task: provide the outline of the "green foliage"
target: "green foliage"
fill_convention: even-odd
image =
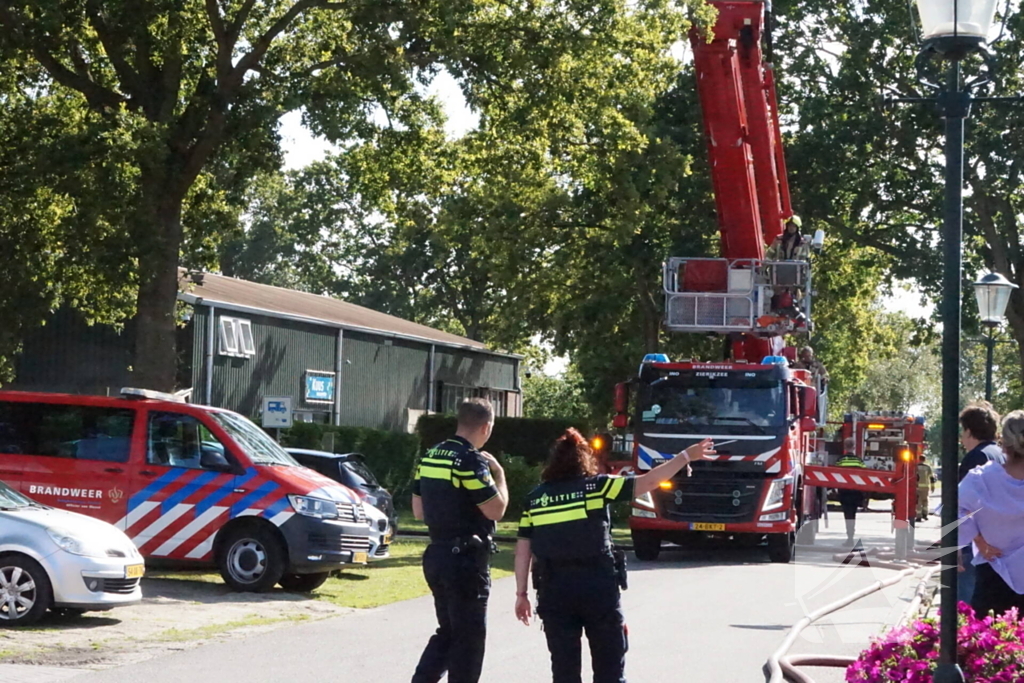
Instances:
[[[532,466],[546,461],[550,447],[554,441],[570,427],[575,427],[585,435],[590,434],[590,427],[584,419],[555,418],[496,418],[491,437],[484,449],[497,456],[519,457]],[[418,420],[417,429],[421,447],[426,449],[454,435],[456,431],[456,420],[454,416],[440,415],[424,415]]]
[[[539,484],[542,467],[540,464],[529,464],[526,458],[515,456],[501,456],[500,461],[505,473],[509,494],[509,503],[505,516],[506,520],[517,520],[521,517],[527,495]]]
[[[787,158],[798,212],[830,232],[829,250],[845,254],[852,245],[873,249],[887,279],[877,283],[882,294],[893,277],[912,280],[938,300],[942,270],[940,231],[944,193],[943,124],[934,107],[924,104],[878,107],[879,95],[932,96],[920,83],[914,61],[920,47],[914,42],[908,5],[900,0],[885,0],[867,4],[854,0],[794,0],[776,5],[775,53],[788,149]],[[1020,248],[1020,212],[1012,208],[1024,198],[1020,172],[1024,161],[1024,110],[984,104],[973,108],[967,124],[965,164],[965,285],[977,270],[994,269],[1024,286],[1024,252]],[[1019,93],[1024,85],[1024,14],[1012,8],[1003,39],[995,48],[999,69],[996,89],[1001,94]],[[1024,335],[1024,294],[1016,292],[1007,317],[1020,354]],[[970,289],[965,287],[963,306],[967,331],[973,331],[974,303]],[[963,61],[965,81],[977,77],[982,69],[979,59]],[[929,65],[928,79],[940,83],[944,78],[939,61]],[[830,356],[832,362],[857,348],[844,343],[844,353]],[[821,343],[837,330],[831,321]]]
[[[528,418],[555,418],[567,415],[590,415],[591,407],[586,401],[583,376],[571,365],[561,377],[551,377],[535,371],[522,379],[522,395],[524,416]]]
[[[331,451],[337,453],[359,452],[366,456],[366,462],[383,486],[391,492],[399,505],[408,497],[415,466],[419,453],[419,439],[414,435],[356,427],[340,427],[311,423],[295,423],[291,429],[283,431],[281,438],[282,446]]]

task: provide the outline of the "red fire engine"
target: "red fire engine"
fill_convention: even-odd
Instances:
[[[808,468],[807,481],[809,485],[832,489],[847,488],[865,491],[871,499],[893,499],[893,515],[897,555],[902,558],[911,547],[913,540],[913,525],[909,522],[913,515],[916,489],[916,463],[925,450],[925,422],[923,417],[892,411],[847,413],[835,436],[835,441],[825,444],[824,450],[817,453],[812,466]],[[843,452],[843,442],[850,437],[854,438],[854,453],[865,463],[865,470],[833,467]]]
[[[635,552],[640,559],[656,560],[664,540],[683,543],[699,534],[718,534],[757,540],[764,536],[771,561],[788,563],[794,556],[797,530],[820,514],[824,501],[810,476],[834,483],[838,475],[826,462],[814,464],[818,426],[826,412],[824,385],[811,369],[795,369],[795,348],[783,348],[782,334],[807,334],[813,329],[811,310],[813,292],[809,252],[822,246],[823,234],[800,238],[801,247],[767,260],[765,246],[775,241],[792,215],[772,68],[763,58],[761,46],[765,40],[766,4],[760,1],[727,2],[711,0],[718,13],[710,41],[696,31],[690,34],[720,230],[722,258],[669,258],[664,267],[665,329],[674,332],[726,335],[730,342],[727,358],[720,362],[671,361],[662,354],[648,354],[633,382],[617,386],[615,426],[632,435],[632,468],[644,472],[702,438],[713,438],[719,455],[711,461],[695,463],[653,493],[634,500],[630,524]],[[863,489],[890,492],[906,479],[893,472],[876,475],[877,485],[867,480]]]

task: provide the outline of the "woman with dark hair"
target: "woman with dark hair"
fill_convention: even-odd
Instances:
[[[625,632],[619,590],[624,578],[624,561],[617,562],[611,545],[608,503],[627,501],[653,490],[692,462],[715,454],[710,438],[693,445],[645,474],[634,477],[600,475],[591,447],[579,432],[571,428],[555,442],[542,475],[542,483],[528,495],[520,525],[515,556],[515,570],[517,586],[516,617],[529,625],[531,610],[527,589],[531,566],[534,570],[534,586],[538,594],[537,614],[542,618],[552,662],[553,683],[579,683],[581,679],[581,636],[585,630],[590,646],[595,683],[624,683]]]

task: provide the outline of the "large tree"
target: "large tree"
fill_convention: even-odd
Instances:
[[[913,63],[920,47],[913,39],[911,11],[903,0],[840,0],[785,0],[777,4],[776,62],[784,77],[781,88],[791,153],[789,160],[801,212],[830,229],[832,233],[887,255],[886,276],[912,280],[937,299],[940,293],[943,180],[944,168],[942,122],[934,106],[917,105],[882,106],[883,96],[929,96],[935,93],[921,85]],[[1024,251],[1021,246],[1021,212],[1016,208],[1024,199],[1021,171],[1024,164],[1024,109],[988,104],[975,107],[967,125],[965,216],[965,282],[980,270],[996,270],[1024,287]],[[1024,19],[1012,1],[1003,39],[996,44],[998,90],[1005,95],[1024,89]],[[1007,319],[1019,353],[1024,353],[1024,293],[1017,291],[1011,301]],[[973,296],[965,286],[964,307],[968,329],[972,328]],[[966,78],[979,76],[980,60],[965,62]],[[933,64],[926,76],[941,81],[939,65]]]
[[[128,267],[128,287],[134,291],[135,371],[140,385],[171,389],[175,372],[175,303],[183,245],[209,255],[208,245],[238,217],[230,204],[253,174],[278,165],[277,121],[283,112],[302,107],[312,129],[337,142],[372,137],[382,113],[391,127],[411,127],[402,104],[415,100],[416,86],[427,82],[440,62],[479,92],[517,89],[517,79],[538,72],[533,63],[562,60],[585,47],[626,7],[621,1],[507,3],[502,0],[406,2],[367,0],[0,0],[0,72],[19,74],[19,93],[29,98],[55,96],[65,100],[72,115],[105,136],[87,158],[125,182],[124,195],[91,195],[96,204],[114,200],[124,209],[110,230],[127,244],[110,248]],[[657,0],[640,6],[664,10],[668,4]]]

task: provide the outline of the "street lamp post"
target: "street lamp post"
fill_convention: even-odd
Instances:
[[[980,54],[991,71],[992,58],[984,47],[994,20],[997,0],[916,0],[922,31],[922,48],[916,60],[920,82],[936,92],[935,98],[901,98],[898,102],[937,102],[945,122],[945,154],[946,162],[944,220],[943,226],[944,260],[941,315],[943,327],[942,344],[942,542],[940,660],[933,680],[937,683],[964,683],[963,673],[957,663],[957,562],[958,546],[955,525],[958,515],[957,477],[958,459],[959,368],[961,323],[962,224],[963,220],[962,188],[963,184],[964,124],[973,102],[994,99],[973,96],[971,92],[989,81],[983,77],[964,83],[961,77],[961,60],[973,54]],[[933,59],[946,60],[946,76],[944,85],[929,82],[924,75],[926,64]]]
[[[997,273],[990,273],[973,283],[981,323],[986,326],[987,330],[985,341],[987,353],[986,358],[986,369],[985,400],[991,402],[992,398],[992,378],[994,349],[996,342],[994,335],[994,331],[1002,322],[1007,304],[1013,291],[1018,286]]]

